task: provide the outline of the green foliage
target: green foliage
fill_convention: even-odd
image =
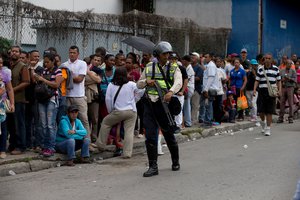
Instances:
[[[0,53],[2,53],[7,52],[10,48],[11,47],[12,43],[11,41],[5,38],[1,37],[0,38]]]

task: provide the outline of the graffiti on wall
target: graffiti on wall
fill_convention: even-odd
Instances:
[[[248,54],[250,51],[250,53],[257,52],[257,45],[251,44],[253,43],[249,43],[247,44],[242,44],[242,48],[248,49],[247,50]]]
[[[292,49],[291,45],[288,45],[281,49],[276,49],[276,56],[275,54],[274,59],[277,59],[277,61],[280,61],[283,55],[285,55],[290,56],[291,54],[291,49]]]

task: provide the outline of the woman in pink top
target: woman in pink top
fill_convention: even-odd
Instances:
[[[300,87],[300,61],[296,61],[295,64],[297,76],[297,86]]]

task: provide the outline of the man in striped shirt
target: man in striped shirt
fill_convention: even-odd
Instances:
[[[261,120],[264,122],[266,118],[266,122],[267,123],[262,126],[262,131],[265,135],[266,136],[270,136],[271,134],[270,128],[272,120],[272,115],[275,111],[276,101],[276,97],[271,97],[268,92],[268,88],[267,79],[267,77],[271,85],[277,85],[279,92],[280,95],[281,93],[281,78],[279,72],[279,70],[277,66],[272,65],[273,60],[272,55],[269,53],[264,55],[264,65],[258,67],[256,79],[253,92],[254,97],[256,95],[257,87],[259,87],[258,105],[258,111],[260,114]],[[266,75],[265,77],[264,72],[264,70]]]

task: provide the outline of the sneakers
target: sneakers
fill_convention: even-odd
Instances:
[[[265,136],[270,136],[271,134],[270,127],[266,127],[264,133]]]
[[[74,164],[73,160],[70,160],[66,161],[63,165],[63,166],[67,166],[71,167],[75,166],[75,162]]]
[[[250,121],[252,122],[256,122],[257,120],[257,118],[255,117],[251,117]]]
[[[262,121],[261,124],[262,122],[261,126],[262,128],[261,133],[263,133],[264,135],[265,131],[265,130],[267,126],[266,121]]]
[[[283,121],[284,123],[283,118],[278,118],[277,123],[283,123]]]
[[[288,123],[293,123],[293,118],[288,118]]]
[[[42,153],[43,156],[46,157],[50,157],[54,155],[54,150],[50,149],[44,149]]]
[[[0,152],[0,157],[1,159],[5,159],[7,156],[5,152]]]
[[[13,149],[15,150],[11,151],[11,155],[19,155],[23,154],[23,151],[22,151],[18,149]]]
[[[239,116],[237,119],[237,121],[244,121],[244,117],[243,116]]]
[[[113,155],[113,157],[118,157],[122,155],[123,151],[123,149],[119,148],[117,148]]]
[[[218,122],[212,122],[212,126],[219,126],[221,124]]]
[[[88,164],[92,163],[92,160],[88,157],[80,157],[80,163],[83,164]]]
[[[34,147],[33,150],[34,153],[41,153],[42,152],[42,148],[37,146],[38,147]]]

